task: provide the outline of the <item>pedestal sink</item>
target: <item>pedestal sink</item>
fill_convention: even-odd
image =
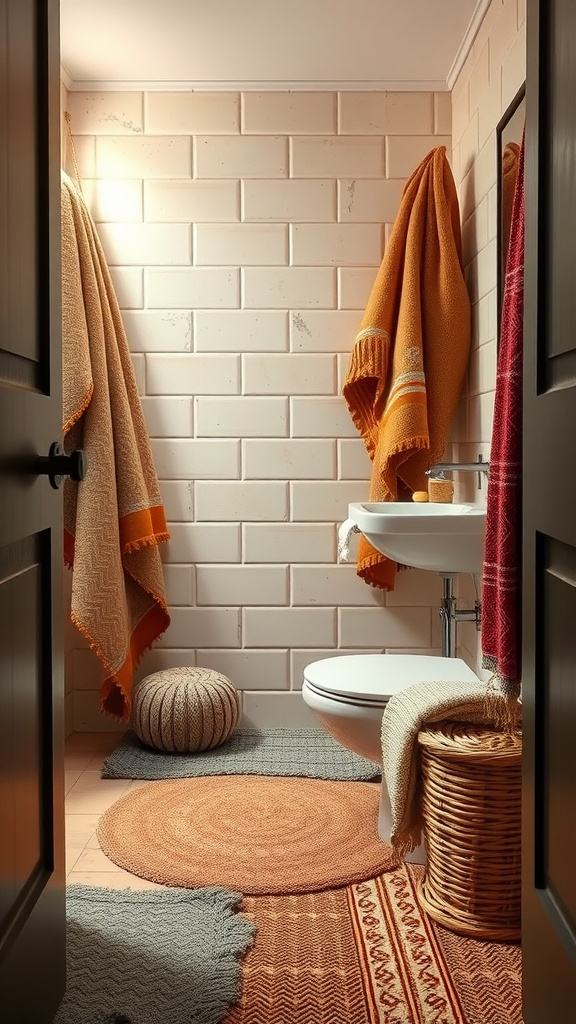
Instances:
[[[369,503],[350,503],[348,514],[375,549],[402,564],[446,574],[466,572],[479,574],[482,570],[486,509],[472,504],[458,504],[401,502]]]

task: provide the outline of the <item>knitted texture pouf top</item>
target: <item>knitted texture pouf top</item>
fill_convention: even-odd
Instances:
[[[142,742],[156,749],[171,752],[199,752],[216,747],[229,738],[239,720],[239,699],[237,691],[229,679],[217,672],[206,668],[188,668],[182,667],[159,671],[143,679],[134,689],[132,712],[132,727]]]

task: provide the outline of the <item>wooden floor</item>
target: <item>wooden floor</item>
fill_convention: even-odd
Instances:
[[[103,761],[120,740],[120,733],[73,733],[66,742],[65,771],[66,795],[66,866],[68,882],[117,888],[154,889],[163,887],[131,874],[118,867],[101,851],[96,835],[96,825],[101,814],[123,794],[147,783],[127,780],[106,780],[100,778],[100,769]]]

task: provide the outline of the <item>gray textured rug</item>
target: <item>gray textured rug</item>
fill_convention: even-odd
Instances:
[[[144,780],[159,780],[214,775],[256,775],[304,777],[340,781],[368,781],[380,777],[382,767],[347,750],[322,730],[274,729],[257,729],[239,728],[226,743],[215,749],[195,754],[181,754],[165,753],[148,748],[131,732],[126,733],[119,745],[104,762],[101,771],[102,778]]]
[[[249,920],[234,911],[243,897],[221,888],[156,890],[152,891],[117,890],[72,884],[67,891],[67,990],[53,1024],[219,1024],[238,995],[241,973],[240,959],[253,941],[255,927]]]

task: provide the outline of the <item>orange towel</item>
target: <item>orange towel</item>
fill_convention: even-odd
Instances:
[[[88,457],[88,474],[80,485],[67,480],[64,493],[65,559],[72,571],[72,620],[102,662],[106,675],[101,688],[101,709],[113,717],[126,722],[130,714],[132,677],[140,656],[169,625],[158,543],[169,539],[146,427],[137,390],[132,363],[109,271],[90,213],[72,181],[62,173],[63,382],[63,427],[66,451],[84,447]]]
[[[501,257],[504,278],[506,266],[510,236],[512,216],[512,209],[519,164],[520,144],[511,141],[505,146],[502,156],[502,217],[501,221],[502,247]]]
[[[373,464],[370,491],[370,501],[386,501],[409,498],[414,490],[427,490],[426,469],[442,458],[467,367],[470,339],[470,304],[462,269],[460,225],[457,195],[444,146],[431,151],[411,176],[404,189],[400,209],[352,351],[343,394]],[[368,584],[393,590],[396,566],[361,538],[357,572]]]

